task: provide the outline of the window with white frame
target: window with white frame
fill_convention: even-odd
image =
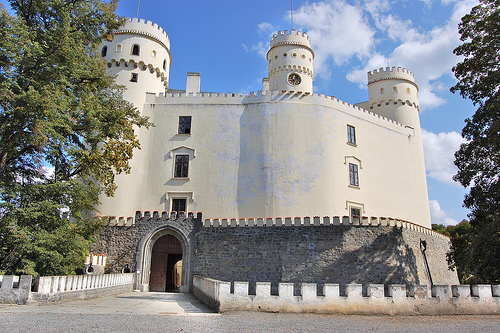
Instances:
[[[351,221],[354,223],[359,223],[361,215],[361,209],[357,207],[351,207],[350,209],[350,213]]]
[[[189,155],[182,155],[180,154],[175,156],[174,179],[175,178],[187,178],[188,176],[189,160]]]
[[[349,185],[358,187],[359,185],[358,169],[358,165],[351,163],[349,163]]]
[[[180,115],[179,120],[178,134],[190,134],[191,132],[191,116],[181,116]]]
[[[356,143],[355,127],[351,125],[347,125],[347,131],[348,143],[355,145]]]

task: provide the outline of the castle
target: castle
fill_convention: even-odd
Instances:
[[[117,83],[126,87],[124,98],[133,103],[156,127],[136,131],[142,148],[133,154],[131,174],[116,177],[118,188],[113,198],[102,197],[98,213],[115,224],[104,231],[92,250],[107,256],[107,271],[119,271],[126,266],[137,273],[136,287],[141,290],[166,290],[179,286],[182,291],[192,291],[193,274],[233,281],[309,282],[434,284],[452,284],[458,282],[456,274],[447,269],[445,254],[449,247],[449,240],[432,232],[428,200],[419,114],[418,87],[411,72],[402,68],[382,68],[368,73],[368,101],[352,104],[313,92],[313,69],[314,53],[307,34],[293,30],[280,32],[272,37],[267,57],[268,77],[263,79],[262,91],[247,93],[224,93],[202,92],[200,73],[187,73],[186,90],[169,89],[169,71],[172,61],[169,38],[162,28],[148,21],[130,19],[114,33],[113,40],[103,42],[100,50],[110,73],[116,76]]]

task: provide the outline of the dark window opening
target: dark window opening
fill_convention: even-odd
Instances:
[[[360,210],[359,208],[351,208],[351,218],[354,224],[355,223],[359,223],[361,215]]]
[[[188,176],[189,159],[189,155],[176,155],[175,158],[175,170],[174,177],[179,178],[187,178]]]
[[[350,125],[347,125],[347,129],[348,141],[349,143],[356,144],[355,127]]]
[[[163,64],[163,70],[166,70],[166,59],[164,59]]]
[[[180,116],[179,119],[179,123],[178,134],[190,134],[191,132],[191,116]]]
[[[173,199],[172,202],[172,212],[185,212],[186,210],[186,199]]]
[[[101,48],[101,53],[102,57],[105,57],[107,54],[107,46],[103,46],[102,50]]]
[[[138,74],[136,73],[132,73],[131,80],[129,81],[134,82],[138,82]]]
[[[139,56],[139,45],[135,44],[134,44],[132,48],[132,55],[135,55]]]
[[[350,185],[355,186],[359,186],[358,170],[358,166],[355,164],[353,164],[349,163],[349,169]]]

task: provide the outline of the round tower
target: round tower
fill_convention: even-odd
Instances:
[[[124,98],[133,103],[141,110],[146,92],[157,93],[164,93],[168,86],[169,78],[169,69],[171,64],[170,43],[168,36],[164,30],[156,24],[142,19],[132,18],[134,19],[126,19],[124,25],[114,32],[113,40],[109,41],[104,41],[100,47],[101,54],[107,61],[107,66],[108,72],[116,76],[116,82],[127,87]]]
[[[385,67],[368,73],[368,80],[369,104],[370,110],[385,117],[396,121],[407,126],[420,129],[419,114],[418,87],[415,82],[413,73],[404,68],[398,67]]]
[[[310,40],[306,33],[298,32],[292,29],[290,33],[286,29],[284,32],[280,31],[272,37],[270,44],[270,48],[267,54],[268,66],[268,73],[270,90],[277,91],[294,91],[306,93],[312,93],[314,76],[313,73],[313,65],[314,53],[310,45]]]

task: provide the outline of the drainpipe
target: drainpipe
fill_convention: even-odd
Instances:
[[[427,245],[426,240],[424,240],[420,239],[420,247],[422,254],[423,254],[427,272],[428,276],[431,286],[435,285],[433,283],[433,282],[430,271],[428,261],[426,255],[426,249]]]

